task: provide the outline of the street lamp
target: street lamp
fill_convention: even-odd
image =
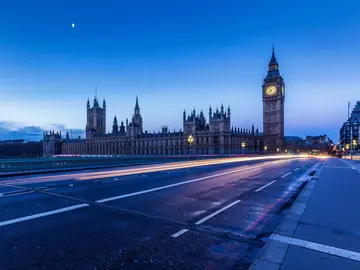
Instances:
[[[281,150],[278,148],[275,150],[278,152]]]
[[[265,144],[264,148],[265,152],[265,156],[268,148]]]
[[[187,140],[189,144],[190,149],[189,150],[189,155],[191,151],[192,142],[193,144],[194,139],[192,135],[189,135]]]
[[[242,142],[241,146],[243,151],[244,154],[244,150],[246,146],[245,142]]]

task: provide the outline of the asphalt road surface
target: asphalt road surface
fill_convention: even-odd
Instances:
[[[234,163],[235,159],[204,161],[192,161],[158,165],[152,165],[92,171],[0,179],[0,269],[247,269],[255,258],[303,186],[309,172],[320,160],[305,158],[290,159],[242,160]]]

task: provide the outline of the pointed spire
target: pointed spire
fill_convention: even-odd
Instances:
[[[139,111],[140,110],[138,100],[138,94],[136,97],[136,101],[135,110]]]
[[[87,103],[87,108],[90,109],[90,102],[88,98]]]
[[[97,87],[95,87],[95,94],[94,98],[93,107],[97,108],[98,106],[99,108],[99,105],[97,97]]]
[[[271,59],[268,65],[270,66],[273,65],[277,65],[278,64],[275,56],[274,49],[274,45],[272,49],[272,54]]]
[[[104,97],[103,102],[103,108],[107,107],[106,106],[106,102]]]

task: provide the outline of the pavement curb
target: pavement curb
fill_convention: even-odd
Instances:
[[[289,237],[293,236],[302,217],[307,205],[307,203],[315,186],[323,167],[323,162],[316,164],[305,173],[306,177],[301,181],[306,181],[307,183],[305,187],[299,195],[276,229],[275,230],[272,235],[275,234]],[[249,270],[275,270],[280,269],[283,260],[289,248],[289,244],[273,240],[270,237],[250,267]],[[311,177],[310,173],[315,170],[315,174]]]

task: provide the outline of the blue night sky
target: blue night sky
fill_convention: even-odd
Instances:
[[[338,139],[338,130],[347,116],[347,100],[353,103],[360,98],[360,4],[359,0],[349,1],[238,1],[183,0],[143,1],[89,1],[12,0],[3,1],[0,12],[0,140],[19,131],[24,138],[44,128],[84,129],[86,122],[86,102],[88,97],[92,99],[97,85],[99,99],[105,97],[107,102],[107,128],[110,132],[114,114],[120,120],[131,118],[137,93],[146,130],[158,131],[164,123],[171,129],[182,129],[182,110],[203,109],[207,116],[209,106],[231,105],[232,113],[232,124],[239,127],[262,126],[262,111],[261,86],[274,43],[279,67],[287,86],[285,121],[285,134],[304,136],[325,133],[334,139]]]

